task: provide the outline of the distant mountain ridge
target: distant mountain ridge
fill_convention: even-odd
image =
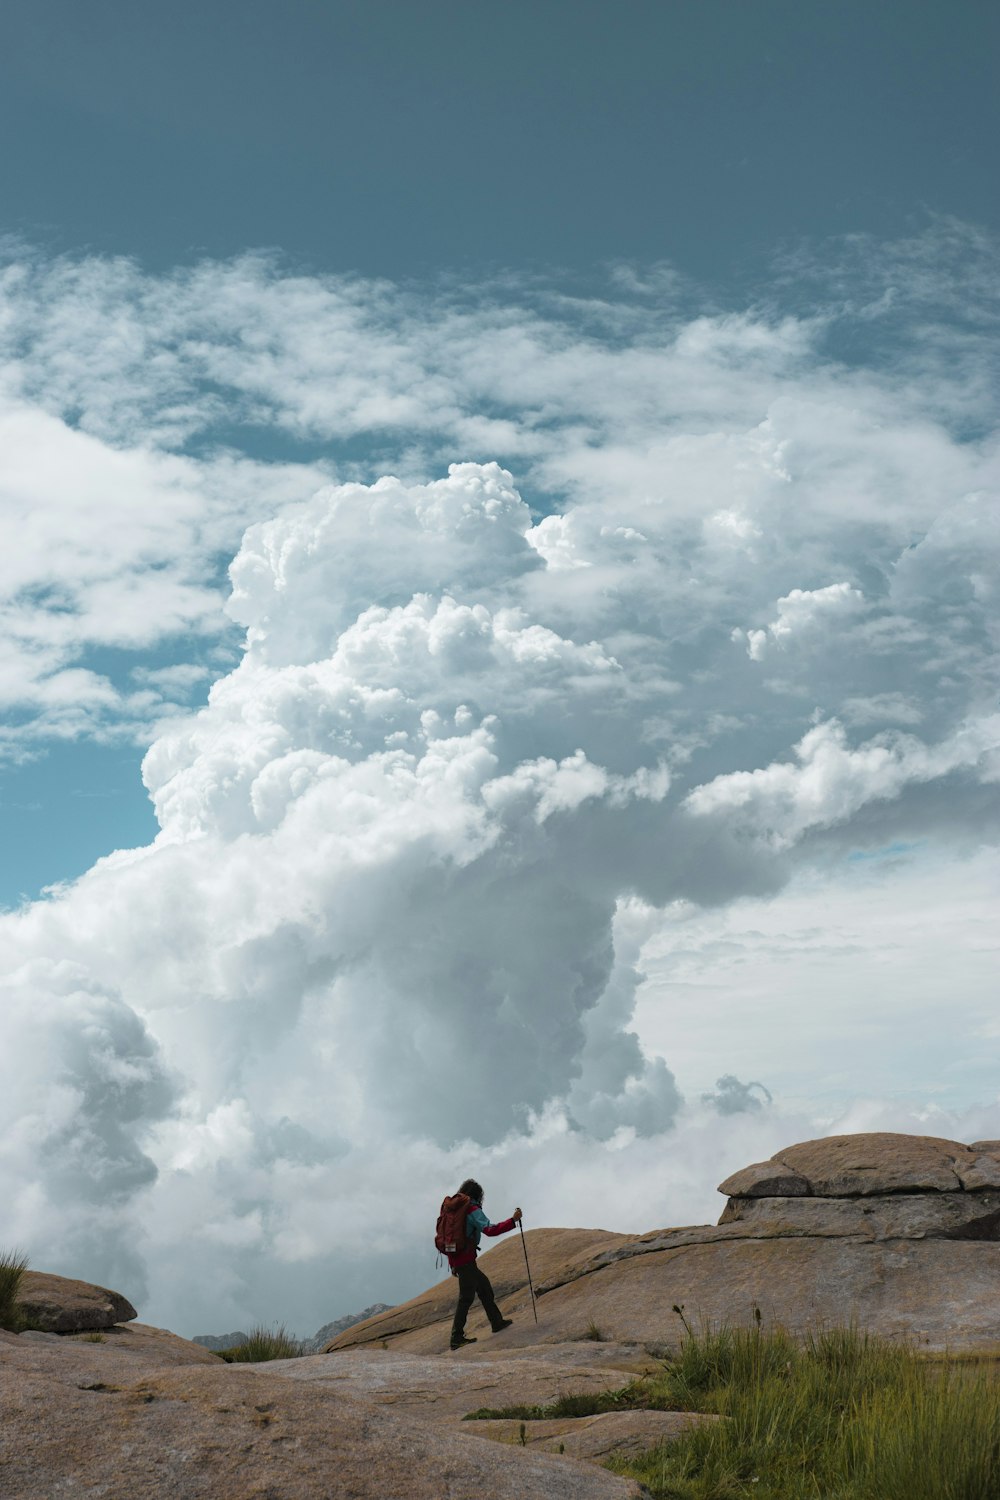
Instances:
[[[240,1330],[230,1334],[222,1335],[205,1335],[195,1336],[191,1341],[213,1352],[238,1347],[248,1342],[248,1335]]]
[[[302,1353],[307,1354],[320,1352],[334,1338],[354,1325],[393,1308],[393,1304],[376,1303],[355,1314],[346,1315],[321,1327],[313,1337],[301,1341]],[[197,1335],[191,1341],[213,1352],[239,1347],[248,1342],[248,1334],[240,1331],[222,1335]]]
[[[343,1317],[321,1327],[313,1337],[303,1341],[303,1354],[320,1353],[331,1340],[351,1327],[380,1313],[392,1310],[393,1304],[375,1303],[361,1312]]]

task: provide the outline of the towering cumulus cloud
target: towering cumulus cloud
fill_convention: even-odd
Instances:
[[[636,822],[656,825],[671,780],[662,760],[628,733],[630,673],[599,640],[545,623],[521,601],[523,580],[545,571],[528,510],[499,466],[464,464],[436,483],[406,487],[395,479],[326,491],[289,516],[250,529],[233,567],[231,611],[247,630],[247,651],[238,668],[214,687],[207,709],[162,737],[146,756],[145,773],[163,832],[151,865],[197,872],[199,931],[182,963],[224,1029],[229,1088],[244,1089],[247,1065],[259,1067],[262,1035],[282,1049],[304,1089],[324,1091],[328,1125],[347,1138],[419,1133],[446,1146],[469,1136],[492,1143],[555,1100],[564,1100],[574,1122],[605,1136],[625,1122],[647,1133],[669,1126],[678,1101],[664,1064],[647,1060],[629,1031],[631,971],[617,975],[611,925],[619,894],[656,885],[631,865]]]
[[[846,854],[926,839],[938,850],[995,841],[998,719],[986,664],[995,641],[1000,529],[989,518],[994,446],[931,415],[930,389],[953,401],[948,381],[837,367],[815,353],[819,324],[747,316],[676,319],[658,344],[619,349],[581,336],[568,357],[528,318],[518,355],[531,409],[519,413],[525,484],[494,461],[446,463],[419,453],[373,483],[325,483],[304,466],[283,498],[268,484],[243,513],[226,608],[245,650],[200,707],[161,720],[143,766],[161,831],[151,846],[108,856],[76,883],[0,919],[9,1045],[0,1050],[0,1185],[13,1239],[56,1268],[152,1289],[148,1312],[187,1330],[272,1314],[307,1323],[422,1285],[430,1265],[403,1270],[443,1184],[481,1164],[502,1184],[545,1183],[548,1219],[601,1220],[594,1194],[628,1180],[637,1225],[668,1216],[664,1145],[684,1108],[667,1047],[644,1045],[634,1020],[646,942],[674,915],[778,893],[803,867],[834,869]],[[484,332],[454,313],[452,354],[462,379],[409,397],[406,420],[460,453],[513,433],[514,331],[494,312]],[[768,1084],[740,1084],[741,1060],[719,1036],[718,1089],[687,1106],[771,1150]],[[247,379],[245,365],[197,340],[207,276],[246,282],[247,268],[209,270],[171,292],[171,358],[212,358],[215,381]],[[441,353],[415,313],[399,335],[427,370]],[[216,452],[183,459],[185,484],[220,485]],[[280,291],[257,266],[247,301],[261,320]],[[205,546],[217,549],[237,507],[230,482]],[[294,344],[294,286],[272,343]],[[483,424],[454,414],[478,380]],[[293,427],[311,420],[304,405],[273,420]],[[681,1003],[658,1035],[683,1032]],[[310,371],[284,397],[305,403]],[[328,391],[313,412],[342,410]]]

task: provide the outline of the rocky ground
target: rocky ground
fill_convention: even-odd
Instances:
[[[469,1319],[478,1342],[453,1354],[446,1349],[455,1288],[451,1279],[340,1333],[325,1353],[262,1365],[229,1366],[200,1345],[137,1323],[128,1301],[109,1290],[33,1273],[25,1281],[25,1303],[44,1331],[0,1335],[0,1495],[36,1500],[77,1493],[115,1500],[210,1500],[476,1500],[486,1491],[502,1500],[613,1500],[642,1492],[599,1466],[610,1453],[636,1451],[708,1418],[634,1411],[542,1422],[461,1420],[476,1408],[550,1403],[561,1395],[605,1391],[644,1371],[684,1336],[677,1305],[689,1322],[771,1320],[801,1332],[847,1321],[930,1348],[997,1353],[1000,1344],[1000,1142],[962,1144],[922,1137],[861,1135],[802,1144],[736,1174],[721,1186],[728,1199],[719,1224],[628,1236],[600,1230],[535,1230],[526,1236],[538,1297],[538,1324],[534,1323],[519,1239],[510,1238],[483,1258],[512,1328],[494,1339],[481,1317]]]
[[[509,1346],[580,1340],[590,1331],[612,1340],[670,1352],[685,1336],[678,1306],[690,1324],[747,1323],[755,1316],[799,1332],[853,1320],[887,1337],[904,1338],[927,1350],[1000,1354],[1000,1142],[980,1142],[970,1146],[935,1138],[882,1133],[828,1138],[789,1148],[771,1161],[742,1169],[719,1187],[728,1200],[718,1225],[665,1229],[634,1237],[599,1231],[535,1230],[525,1236],[535,1282],[539,1322],[534,1325],[520,1242],[509,1238],[483,1260],[515,1328],[504,1336]],[[450,1278],[408,1302],[346,1331],[327,1347],[338,1351],[372,1341],[423,1354],[443,1348],[454,1294]],[[470,1320],[469,1331],[490,1338],[482,1316]],[[477,1357],[478,1345],[461,1357]]]
[[[552,1400],[569,1389],[601,1390],[626,1378],[579,1361],[533,1362],[527,1379],[519,1378],[517,1357],[466,1373],[447,1361],[365,1350],[348,1356],[314,1356],[262,1366],[229,1366],[207,1350],[160,1330],[134,1325],[106,1329],[103,1344],[64,1334],[0,1334],[0,1494],[23,1500],[51,1500],[62,1493],[108,1497],[115,1500],[321,1500],[341,1496],[359,1500],[478,1500],[483,1494],[514,1500],[637,1500],[639,1488],[588,1461],[622,1445],[611,1430],[585,1441],[563,1437],[564,1454],[545,1452],[545,1441],[523,1446],[506,1432],[460,1421],[464,1412],[487,1401]],[[649,1425],[648,1444],[656,1440],[656,1422]]]

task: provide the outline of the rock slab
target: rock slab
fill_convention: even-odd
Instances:
[[[767,1163],[756,1163],[733,1174],[720,1185],[719,1191],[727,1196],[746,1197],[794,1196],[844,1197],[876,1194],[974,1191],[1000,1187],[1000,1160],[991,1141],[970,1146],[943,1138],[915,1136],[889,1132],[876,1132],[826,1137],[794,1145],[779,1152]]]
[[[461,1419],[474,1410],[519,1405],[547,1406],[567,1394],[597,1394],[625,1384],[630,1376],[605,1364],[588,1364],[584,1344],[574,1362],[547,1360],[542,1349],[538,1358],[530,1360],[498,1356],[476,1360],[452,1359],[449,1354],[429,1356],[392,1350],[366,1348],[244,1367],[269,1376],[323,1385],[337,1395],[439,1420],[451,1417]]]
[[[996,1141],[962,1142],[881,1132],[799,1143],[728,1178],[721,1188],[731,1196],[719,1224],[657,1230],[638,1236],[579,1230],[534,1230],[525,1235],[538,1292],[538,1326],[534,1325],[519,1245],[502,1244],[482,1257],[488,1275],[503,1287],[502,1311],[515,1323],[501,1338],[506,1349],[583,1341],[595,1326],[605,1339],[662,1354],[675,1352],[687,1334],[676,1305],[691,1326],[748,1325],[756,1316],[800,1334],[850,1323],[891,1339],[909,1340],[924,1350],[1000,1355],[1000,1146]],[[425,1354],[445,1349],[455,1287],[446,1281],[388,1315],[341,1334],[337,1349],[382,1338],[392,1349]],[[469,1323],[482,1342],[457,1357],[476,1358],[483,1343],[492,1344],[484,1318]]]
[[[380,1346],[384,1341],[394,1346],[400,1341],[411,1352],[434,1354],[448,1351],[450,1326],[457,1296],[457,1283],[450,1275],[416,1297],[343,1332],[327,1346],[327,1352],[369,1344]],[[636,1238],[599,1229],[537,1229],[526,1231],[525,1238],[536,1289],[566,1282],[590,1267],[596,1255],[612,1252]],[[514,1234],[481,1257],[504,1315],[515,1319],[518,1326],[533,1319],[525,1271],[525,1261],[519,1237]],[[469,1316],[466,1331],[479,1339],[473,1349],[478,1353],[498,1353],[510,1343],[522,1343],[521,1338],[511,1340],[512,1329],[495,1338],[477,1300]],[[586,1318],[569,1339],[585,1339],[590,1321]]]
[[[516,1420],[464,1422],[460,1430],[471,1435],[488,1437],[492,1440],[587,1460],[600,1462],[612,1456],[629,1457],[637,1455],[663,1442],[678,1438],[693,1427],[718,1422],[720,1418],[708,1414],[635,1410],[598,1414],[588,1417],[521,1422]]]
[[[739,1224],[747,1237],[834,1237],[853,1236],[866,1240],[943,1238],[954,1239],[1000,1240],[1000,1191],[986,1190],[974,1192],[870,1195],[853,1198],[809,1198],[731,1197],[719,1220],[720,1226]]]
[[[333,1496],[362,1500],[480,1500],[485,1493],[502,1500],[639,1500],[640,1487],[590,1464],[456,1434],[449,1424],[417,1420],[403,1413],[352,1399],[329,1384],[283,1379],[243,1367],[228,1366],[201,1350],[212,1366],[148,1367],[99,1345],[67,1340],[41,1344],[6,1336],[0,1340],[0,1395],[4,1416],[0,1432],[0,1495],[26,1500],[50,1500],[62,1494],[170,1500],[323,1500]]]
[[[21,1282],[18,1297],[20,1307],[30,1322],[43,1331],[62,1333],[102,1330],[137,1318],[136,1310],[124,1296],[114,1291],[87,1282],[41,1272],[26,1271]]]

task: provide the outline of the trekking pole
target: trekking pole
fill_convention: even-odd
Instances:
[[[520,1230],[525,1261],[527,1276],[533,1311],[536,1326],[538,1322],[536,1304],[526,1247],[524,1236],[523,1224],[520,1220],[518,1226]]]

